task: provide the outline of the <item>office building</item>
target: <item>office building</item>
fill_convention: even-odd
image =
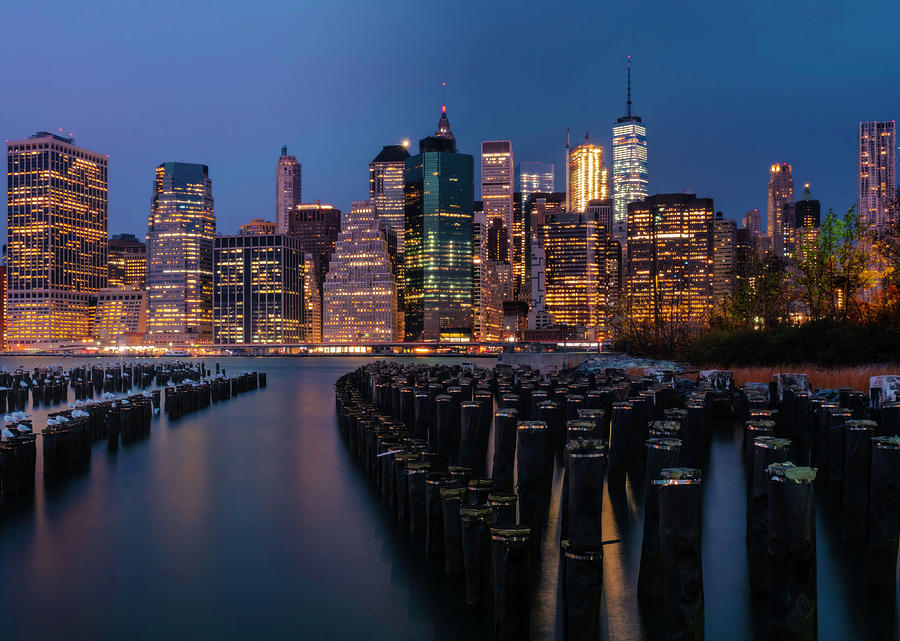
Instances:
[[[524,204],[524,216],[528,221],[531,230],[530,235],[532,240],[541,241],[544,223],[554,215],[566,213],[566,192],[557,192],[553,193],[532,193]]]
[[[706,319],[712,303],[712,263],[713,259],[712,228],[714,212],[712,199],[698,198],[693,194],[659,194],[629,205],[627,253],[628,272],[626,312],[633,319],[639,321],[691,322]]]
[[[612,152],[613,160],[612,176],[613,220],[615,227],[614,232],[617,239],[623,240],[626,234],[627,204],[646,198],[649,192],[648,171],[648,152],[646,128],[640,117],[632,113],[631,88],[631,61],[628,55],[627,66],[627,106],[626,115],[619,118],[613,128]]]
[[[324,343],[363,343],[392,342],[397,341],[398,289],[386,239],[376,208],[371,201],[353,202],[336,243],[336,247],[323,288],[323,320],[322,339]]]
[[[405,332],[407,340],[467,340],[472,334],[472,226],[474,191],[474,160],[471,155],[459,153],[443,106],[436,135],[421,139],[419,154],[407,159],[404,176],[405,190],[405,283],[404,300],[406,308]]]
[[[312,254],[315,264],[316,281],[320,288],[328,269],[328,262],[335,249],[336,240],[341,228],[341,211],[331,205],[316,202],[296,205],[291,212],[289,227],[289,233],[295,236],[300,240],[300,252]]]
[[[821,223],[820,201],[811,198],[810,185],[806,182],[801,199],[796,201],[794,209],[795,224],[795,228],[802,229],[814,229],[819,227]]]
[[[785,256],[785,239],[793,237],[792,228],[784,219],[785,205],[794,203],[794,187],[791,165],[786,163],[776,163],[771,166],[768,187],[767,216],[768,235],[771,239],[773,252],[780,257]]]
[[[240,225],[239,231],[239,235],[273,235],[277,233],[277,227],[276,223],[259,218],[253,218],[247,223]]]
[[[713,263],[712,286],[713,304],[720,304],[730,299],[734,291],[735,281],[735,271],[737,256],[736,238],[737,228],[736,221],[724,218],[722,212],[717,212],[712,224]]]
[[[287,153],[287,147],[283,146],[276,167],[276,205],[275,220],[277,233],[284,234],[289,232],[291,213],[294,207],[302,202],[302,168],[296,157]]]
[[[896,153],[897,143],[895,121],[865,121],[859,123],[858,134],[858,213],[861,221],[869,226],[882,230],[897,222],[897,199]]]
[[[483,211],[476,211],[473,216],[472,230],[473,244],[473,336],[476,341],[499,341],[503,320],[503,294],[507,284],[504,279],[508,277],[509,271],[505,263],[490,258],[490,246],[491,230]],[[494,220],[492,224],[496,224],[500,221]]]
[[[304,317],[304,277],[302,272],[303,256],[299,248],[299,240],[291,235],[271,233],[243,234],[216,236],[214,248],[214,280],[213,319],[214,342],[219,345],[246,344],[277,344],[302,342]]]
[[[569,153],[569,205],[572,213],[583,213],[592,200],[604,200],[609,197],[608,176],[608,171],[604,164],[603,147],[590,141],[589,137],[586,133],[584,143],[573,148]]]
[[[111,287],[100,290],[95,296],[92,336],[95,340],[107,345],[135,345],[141,343],[146,330],[146,292],[128,285],[120,287]]]
[[[382,150],[369,164],[369,199],[373,202],[379,218],[383,223],[385,228],[393,231],[396,237],[396,247],[401,256],[404,251],[404,178],[405,162],[410,156],[408,149],[409,141],[404,140],[402,144],[384,146]]]
[[[79,342],[89,338],[92,315],[90,296],[107,286],[108,156],[76,146],[73,138],[39,131],[28,139],[7,141],[8,170],[7,191],[7,339],[11,347]]]
[[[148,299],[147,340],[156,345],[186,346],[213,342],[213,246],[216,228],[211,182],[207,165],[167,161],[156,168],[147,239],[147,285]]]
[[[483,208],[488,224],[492,229],[496,228],[494,221],[500,220],[504,232],[503,237],[507,245],[500,252],[513,270],[513,217],[514,181],[515,176],[512,143],[508,141],[482,141],[481,146],[481,197]]]
[[[757,238],[762,235],[763,228],[762,226],[761,215],[758,209],[753,209],[746,212],[742,220],[742,228],[748,230],[751,237],[753,238]]]
[[[517,185],[515,190],[522,193],[522,203],[527,202],[529,196],[533,193],[551,193],[555,191],[555,167],[553,163],[526,161],[516,166]]]
[[[142,290],[146,288],[147,253],[146,244],[131,233],[111,236],[108,242],[108,287],[113,288],[131,287]]]

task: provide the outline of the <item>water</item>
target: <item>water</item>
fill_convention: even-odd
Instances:
[[[164,416],[154,419],[151,437],[108,455],[103,444],[95,445],[91,465],[82,475],[48,488],[39,477],[34,500],[3,513],[0,530],[0,625],[4,639],[248,639],[487,640],[490,622],[464,605],[462,587],[444,582],[440,564],[430,561],[389,518],[368,482],[350,457],[335,428],[333,381],[365,361],[348,358],[218,359],[230,371],[255,368],[268,372],[268,389],[251,392],[169,424]],[[704,490],[704,574],[707,638],[739,641],[765,638],[765,603],[754,602],[748,593],[744,543],[744,479],[738,434],[725,426],[716,430]],[[898,598],[875,599],[865,591],[861,552],[841,545],[839,519],[824,505],[818,507],[819,638],[824,641],[849,639],[897,640]],[[655,639],[661,631],[653,612],[640,611],[634,596],[641,541],[641,489],[629,489],[622,501],[605,501],[605,538],[622,537],[624,544],[607,547],[604,570],[604,622],[611,639]],[[549,541],[543,548],[539,591],[532,610],[534,639],[557,638],[557,546]],[[0,363],[10,368],[60,360],[5,358]],[[29,409],[39,429],[47,412]]]

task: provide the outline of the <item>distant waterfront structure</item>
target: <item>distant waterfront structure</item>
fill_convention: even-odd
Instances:
[[[518,164],[516,168],[516,174],[517,180],[516,191],[522,193],[522,203],[527,202],[529,196],[533,193],[551,193],[555,191],[555,164],[533,161],[526,161]]]
[[[160,345],[186,345],[212,342],[213,303],[213,246],[216,229],[212,186],[207,165],[177,162],[165,162],[156,168],[147,238],[148,254],[147,281],[148,303],[148,341]]]
[[[569,177],[569,199],[570,213],[583,213],[591,200],[606,200],[609,196],[608,171],[604,164],[604,152],[602,146],[591,141],[586,133],[584,142],[570,150],[568,155]]]
[[[369,164],[369,198],[375,206],[379,220],[396,235],[397,250],[401,256],[404,252],[404,186],[403,177],[406,159],[410,157],[408,140],[404,140],[401,144],[384,146],[382,150]]]
[[[785,239],[792,237],[792,226],[788,225],[784,218],[785,205],[792,205],[794,201],[794,187],[791,164],[786,163],[775,163],[770,168],[770,176],[768,186],[767,215],[768,236],[771,240],[773,252],[780,257],[785,256]]]
[[[760,211],[757,209],[753,209],[746,212],[742,220],[742,228],[747,229],[751,237],[755,239],[762,235],[763,228]]]
[[[132,234],[119,234],[110,237],[108,244],[108,287],[113,288],[131,287],[142,290],[146,288],[147,251],[146,244]]]
[[[353,203],[344,221],[323,287],[323,316],[322,342],[327,343],[358,343],[393,342],[397,340],[398,290],[387,242],[375,205],[370,201],[358,201]]]
[[[514,183],[515,175],[512,143],[506,139],[497,141],[482,141],[481,146],[481,197],[484,213],[488,224],[492,229],[494,221],[499,220],[505,232],[503,235],[506,246],[501,252],[509,264],[510,270],[514,272],[513,227],[513,215]]]
[[[259,218],[253,218],[247,223],[240,225],[239,231],[239,235],[272,235],[277,233],[277,228],[276,223]]]
[[[92,337],[104,344],[110,345],[119,344],[140,344],[146,330],[146,291],[127,285],[120,287],[111,287],[100,290],[95,296],[95,301]]]
[[[646,198],[649,192],[648,169],[648,149],[646,128],[640,117],[632,113],[631,88],[631,56],[627,58],[627,106],[626,115],[619,118],[613,128],[612,153],[613,212],[614,234],[618,240],[624,240],[626,235],[627,209],[628,204]]]
[[[458,152],[444,106],[435,135],[422,139],[418,154],[407,159],[404,176],[405,192],[405,287],[404,296],[406,311],[405,334],[407,340],[468,340],[472,335],[472,225],[474,194],[474,160],[472,156]]]
[[[713,248],[712,244],[713,200],[708,198],[698,198],[693,194],[658,194],[629,205],[628,224],[628,281],[627,285],[628,305],[626,312],[633,319],[639,321],[700,321],[706,318],[712,303],[712,274]]]
[[[247,344],[294,343],[303,341],[304,300],[303,256],[299,249],[299,239],[286,234],[266,233],[216,236],[214,250],[214,278],[213,323],[214,341],[216,345]]]
[[[9,346],[79,342],[89,338],[92,317],[91,296],[108,285],[107,251],[108,247],[108,157],[75,145],[73,138],[46,132],[39,132],[27,139],[7,141],[7,337]]]
[[[717,212],[713,222],[712,241],[713,248],[712,287],[713,302],[717,304],[727,301],[734,294],[735,282],[735,272],[737,256],[736,238],[737,230],[736,221],[724,218],[722,212]]]
[[[294,207],[302,202],[302,168],[296,157],[287,153],[287,147],[283,146],[276,167],[276,205],[275,220],[277,233],[288,233],[290,222],[291,211]]]
[[[858,214],[862,222],[878,229],[883,229],[896,220],[898,214],[896,198],[897,190],[896,159],[897,143],[895,121],[865,121],[858,124]]]

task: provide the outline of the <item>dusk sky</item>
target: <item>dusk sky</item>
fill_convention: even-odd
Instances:
[[[625,54],[633,55],[634,110],[648,125],[650,192],[697,192],[733,219],[754,206],[765,212],[768,166],[777,160],[792,163],[798,198],[806,180],[824,207],[844,211],[856,201],[856,124],[863,119],[891,120],[900,116],[899,47],[896,33],[900,6],[895,0],[824,1],[690,2],[475,2],[233,1],[2,1],[0,133],[4,139],[22,139],[39,130],[73,132],[78,145],[110,155],[110,233],[129,232],[145,236],[154,166],[168,160],[209,164],[219,233],[232,233],[250,217],[274,218],[274,166],[284,143],[303,165],[303,201],[322,200],[346,210],[352,200],[367,198],[367,164],[385,144],[422,138],[434,131],[441,107],[441,81],[447,81],[448,114],[461,151],[478,157],[481,139],[512,139],[516,161],[554,161],[561,191],[566,128],[577,142],[587,131],[608,150],[612,125],[625,109]]]

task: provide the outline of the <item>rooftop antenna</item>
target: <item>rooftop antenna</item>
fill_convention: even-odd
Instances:
[[[632,103],[631,98],[631,58],[630,53],[627,57],[627,116],[630,117],[631,115],[631,107]]]
[[[442,83],[442,113],[446,113],[446,88],[447,84],[445,80]]]

